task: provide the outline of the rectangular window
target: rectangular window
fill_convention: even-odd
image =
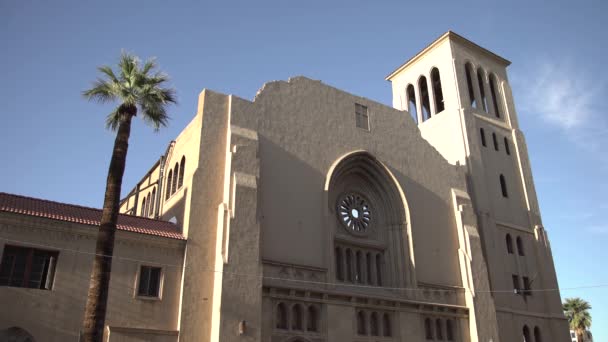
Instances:
[[[519,277],[516,275],[512,275],[513,289],[515,294],[520,294],[520,290]]]
[[[51,290],[52,288],[56,262],[57,262],[58,252],[49,251],[25,247],[11,246],[6,245],[4,249],[2,260],[0,267],[0,286],[7,286]]]
[[[356,124],[357,128],[361,128],[369,131],[369,122],[368,109],[366,106],[359,104],[355,103]]]
[[[159,267],[141,266],[140,270],[138,290],[138,296],[149,297],[159,297],[161,278],[161,268]]]
[[[523,277],[523,286],[524,284],[523,294],[524,296],[528,296],[532,295],[531,287],[531,283],[528,277]]]

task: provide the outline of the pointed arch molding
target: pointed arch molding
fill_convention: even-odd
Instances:
[[[370,226],[372,230],[369,235],[369,239],[378,239],[387,246],[388,253],[392,258],[392,265],[390,272],[391,283],[384,286],[416,286],[415,270],[410,213],[405,193],[397,179],[387,166],[370,153],[364,150],[357,150],[345,154],[338,158],[328,169],[324,189],[329,227],[342,226],[337,219],[336,199],[345,192],[351,191],[362,193],[372,201],[372,208],[379,211],[375,218],[382,217],[382,222],[373,222]],[[340,238],[336,228],[333,232],[332,241],[336,238]],[[364,237],[353,237],[363,243]],[[400,270],[406,270],[405,274]],[[399,239],[399,243],[394,242]]]

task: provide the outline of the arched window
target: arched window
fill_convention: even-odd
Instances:
[[[504,138],[504,142],[505,150],[508,156],[509,154],[510,156],[510,149],[508,140],[505,136]]]
[[[453,341],[454,339],[454,332],[453,321],[450,319],[449,318],[446,322],[446,337],[448,341]]]
[[[318,318],[317,309],[313,306],[312,305],[308,307],[307,327],[307,331],[314,331],[312,332],[318,331]]]
[[[433,334],[433,326],[431,320],[432,319],[426,318],[425,321],[425,335],[427,340],[432,340],[434,339]]]
[[[303,318],[302,309],[300,305],[299,304],[295,304],[292,308],[292,312],[291,319],[292,317],[292,322],[291,326],[292,330],[302,330],[302,324]]]
[[[165,200],[166,200],[170,197],[171,193],[171,187],[173,176],[173,171],[171,170],[170,169],[167,177],[166,188],[166,193]]]
[[[433,68],[431,72],[431,81],[434,93],[436,113],[441,113],[444,109],[444,102],[441,83],[439,70],[437,68]]]
[[[502,194],[503,197],[507,198],[508,196],[507,188],[505,179],[504,175],[500,174],[500,177],[499,177]]]
[[[418,87],[419,89],[421,102],[422,120],[425,121],[431,118],[430,104],[428,88],[426,77],[421,76],[418,83]]]
[[[494,74],[490,74],[489,77],[489,82],[491,95],[494,107],[494,113],[497,118],[500,118],[501,114],[500,115],[499,104],[496,89],[498,89],[497,87],[497,83],[496,78]]]
[[[497,152],[499,150],[497,138],[495,133],[492,133],[494,148]]]
[[[383,325],[383,336],[388,337],[392,336],[391,322],[388,313],[384,313],[383,316],[382,323],[383,321],[382,327]]]
[[[436,319],[436,334],[437,340],[443,340],[443,328],[441,319]]]
[[[146,198],[146,212],[145,216],[148,217],[150,214],[150,210],[152,202],[151,199],[151,193],[148,193],[147,197]]]
[[[154,216],[155,214],[156,193],[156,188],[157,187],[153,188],[150,205],[150,208],[148,216]]]
[[[477,104],[476,102],[472,78],[473,80],[473,68],[471,64],[467,63],[465,66],[465,70],[467,85],[470,102],[471,107],[473,107],[477,108]]]
[[[371,254],[372,253],[368,252],[366,254],[366,262],[367,284],[373,284],[372,271],[372,261]]]
[[[477,75],[480,94],[481,98],[480,101],[482,105],[485,112],[488,112],[487,99],[485,94],[484,83],[485,85],[484,78],[484,74],[483,69],[479,68],[477,70]]]
[[[372,336],[379,336],[379,326],[378,317],[376,312],[372,312],[371,314],[370,321],[370,332]]]
[[[335,250],[336,270],[336,277],[339,281],[343,281],[344,280],[343,259],[342,250],[340,247],[336,247]]]
[[[181,188],[183,185],[184,176],[185,168],[185,164],[186,160],[184,155],[181,160],[179,171],[178,186],[178,188]]]
[[[287,312],[284,303],[280,303],[277,305],[276,316],[276,328],[281,329],[286,329],[288,328],[287,323]]]
[[[176,161],[174,168],[174,175],[172,184],[171,189],[171,194],[174,194],[177,190],[177,185],[179,170],[179,165]]]
[[[353,281],[352,270],[352,252],[350,249],[346,249],[345,251],[346,265],[346,281],[351,282]]]
[[[377,280],[376,278],[377,284],[378,286],[382,286],[382,258],[381,254],[376,254],[376,272]]]
[[[512,238],[510,234],[506,234],[506,245],[508,254],[513,254],[513,245]]]
[[[542,342],[541,334],[540,330],[538,326],[537,325],[534,329],[534,341],[537,342]]]
[[[409,84],[406,89],[407,100],[408,106],[408,110],[410,114],[414,119],[414,120],[418,125],[418,119],[416,101],[415,90],[413,85]]]
[[[361,251],[357,251],[356,253],[356,257],[355,278],[356,282],[361,283],[363,282],[362,275],[362,256]]]
[[[516,239],[517,249],[518,249],[518,253],[520,256],[524,256],[525,255],[524,250],[523,242],[521,238],[521,237],[518,236]]]
[[[523,330],[523,338],[524,342],[532,342],[530,338],[530,334],[529,329],[527,325],[524,325]]]
[[[483,128],[480,128],[480,135],[482,144],[485,148],[487,146],[486,141],[485,132]]]
[[[357,314],[357,333],[360,335],[366,335],[366,321],[364,312],[360,310]]]
[[[145,216],[146,210],[145,212],[146,208],[146,198],[144,197],[142,201],[141,208],[140,216]]]

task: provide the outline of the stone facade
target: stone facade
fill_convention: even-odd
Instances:
[[[181,341],[270,341],[274,342],[371,341],[521,341],[528,330],[527,341],[568,341],[567,321],[563,317],[559,292],[537,292],[533,290],[558,287],[546,231],[542,225],[523,134],[519,129],[506,71],[509,62],[449,31],[387,77],[393,88],[393,108],[304,77],[266,83],[252,101],[207,90],[201,92],[196,116],[120,205],[123,213],[175,221],[187,238],[182,283],[176,284],[180,305],[174,327]],[[122,324],[119,334],[141,323]]]

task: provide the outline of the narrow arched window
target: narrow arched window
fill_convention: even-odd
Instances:
[[[506,245],[508,254],[513,254],[513,245],[512,238],[510,234],[506,234]]]
[[[523,242],[521,238],[521,237],[518,236],[516,239],[517,249],[518,249],[518,253],[520,256],[524,256],[525,255],[524,250]]]
[[[376,254],[376,272],[377,280],[376,278],[377,284],[378,286],[382,286],[382,258],[381,254]]]
[[[467,63],[465,66],[465,70],[467,85],[470,102],[471,107],[475,107],[476,108],[477,106],[473,84],[473,68],[471,64]]]
[[[428,88],[426,77],[421,76],[418,83],[418,89],[419,87],[421,106],[422,116],[422,120],[425,121],[431,118],[430,104]]]
[[[357,333],[360,335],[366,335],[366,321],[364,312],[360,310],[357,314]]]
[[[165,200],[166,200],[170,197],[171,193],[171,187],[173,176],[173,171],[171,170],[170,169],[167,177],[166,188],[165,192],[166,190]]]
[[[441,83],[439,70],[437,68],[433,68],[431,72],[431,81],[434,93],[436,113],[441,113],[444,109],[444,102]]]
[[[425,321],[425,335],[427,340],[432,340],[434,339],[433,334],[433,326],[431,320],[432,319],[426,318]]]
[[[292,308],[292,322],[291,326],[292,330],[302,330],[302,323],[303,319],[302,310],[301,306],[299,304],[295,304]]]
[[[361,251],[357,251],[356,254],[356,261],[355,274],[355,278],[356,282],[361,283],[363,282],[362,275],[362,255]]]
[[[501,174],[499,178],[500,182],[500,183],[502,194],[503,197],[507,198],[508,196],[507,188],[505,179],[504,175]]]
[[[437,340],[443,340],[443,328],[441,319],[436,319],[436,334]]]
[[[174,168],[174,175],[172,184],[171,189],[171,194],[174,194],[177,190],[177,184],[179,172],[179,165],[176,161]]]
[[[504,138],[504,142],[505,150],[507,155],[510,155],[510,148],[508,139],[505,136]]]
[[[479,68],[477,70],[477,75],[480,94],[481,98],[480,101],[482,105],[485,112],[488,112],[487,99],[485,94],[485,90],[484,85],[485,85],[484,78],[484,74],[483,69]]]
[[[497,137],[495,133],[492,133],[494,148],[497,152],[499,150]]]
[[[318,318],[317,309],[313,306],[312,305],[308,307],[307,327],[307,331],[314,331],[312,332],[318,331]]]
[[[343,259],[342,250],[340,247],[336,247],[335,250],[336,270],[336,277],[339,281],[343,281],[344,280]]]
[[[524,325],[523,330],[523,338],[524,342],[532,342],[530,338],[530,334],[529,329],[527,325]]]
[[[151,193],[148,193],[148,195],[146,199],[146,212],[145,216],[147,217],[150,216],[151,207],[152,203],[151,198]]]
[[[383,336],[388,337],[392,336],[392,331],[390,318],[388,313],[384,313],[383,316],[382,322],[383,330]]]
[[[370,318],[370,334],[373,336],[379,336],[379,326],[378,317],[376,312],[372,312]]]
[[[480,128],[480,135],[482,144],[485,148],[487,146],[486,141],[485,132],[483,128]]]
[[[367,284],[373,284],[372,271],[372,261],[371,254],[372,253],[368,252],[366,254],[366,262]]]
[[[281,329],[287,329],[287,312],[284,303],[280,303],[277,305],[276,316],[276,328]]]
[[[184,155],[181,160],[179,171],[178,188],[181,188],[183,185],[184,176],[185,168],[185,164],[186,160]]]
[[[453,341],[454,339],[454,332],[453,321],[450,319],[449,318],[446,322],[446,337],[448,341]]]
[[[542,342],[541,334],[540,330],[538,326],[537,325],[534,329],[534,341],[537,342]]]
[[[490,74],[489,77],[489,82],[491,95],[494,107],[494,113],[497,118],[500,118],[501,114],[500,113],[499,106],[500,108],[499,100],[497,96],[497,83],[496,78],[494,74]]]
[[[145,216],[146,210],[145,212],[146,208],[146,198],[144,197],[142,201],[141,208],[140,216]]]
[[[350,249],[346,249],[345,251],[346,265],[346,281],[351,282],[353,281],[352,270],[352,252]]]
[[[152,193],[150,205],[149,216],[154,216],[155,214],[156,195],[156,188],[157,187],[153,188]]]
[[[418,119],[417,110],[416,99],[415,90],[413,85],[409,84],[406,89],[407,100],[408,106],[408,110],[410,114],[414,119],[414,120],[418,125]]]

